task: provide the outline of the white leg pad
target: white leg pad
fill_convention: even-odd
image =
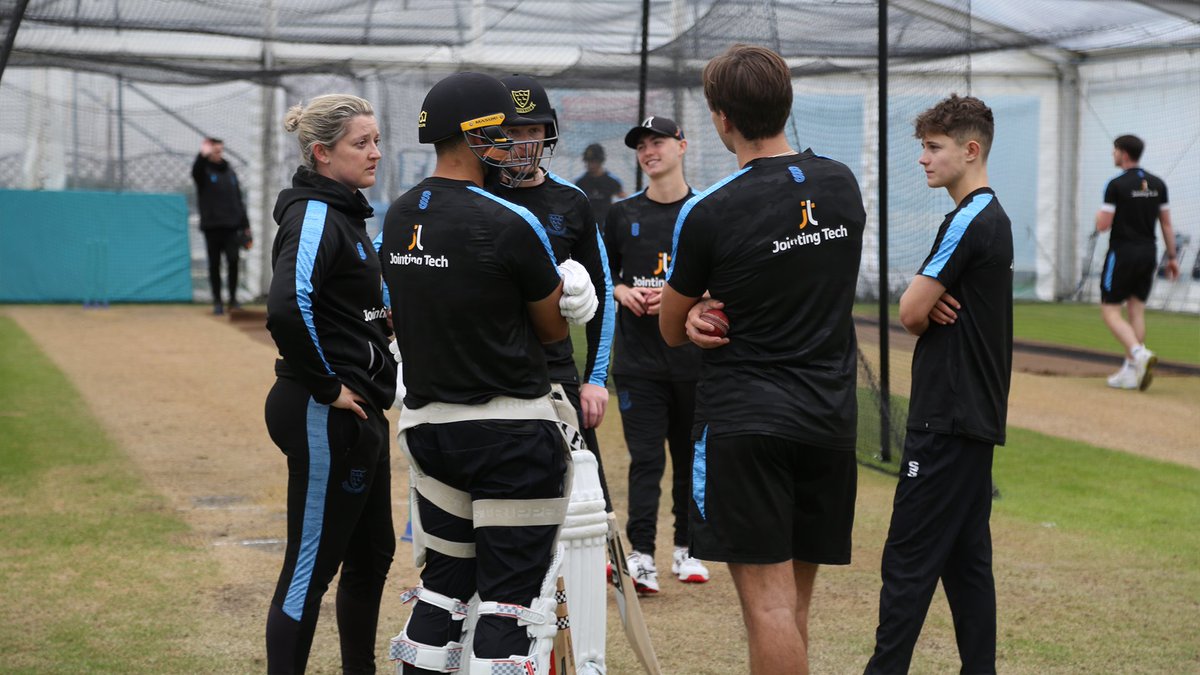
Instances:
[[[539,596],[533,599],[528,607],[507,603],[488,601],[478,603],[478,616],[497,615],[516,619],[518,624],[526,627],[528,636],[533,642],[527,655],[511,655],[506,658],[486,659],[475,656],[472,647],[468,673],[472,675],[549,675],[553,642],[558,629],[556,616],[557,602],[555,595],[558,575],[562,560],[561,545],[556,551],[542,585]]]
[[[606,673],[605,652],[607,609],[605,566],[607,555],[607,517],[596,457],[591,452],[575,450],[572,454],[575,469],[567,516],[560,535],[564,551],[563,576],[566,588],[575,661],[580,673]]]
[[[463,642],[468,638],[464,635],[461,641],[453,641],[443,646],[437,647],[424,644],[411,639],[407,633],[408,621],[404,630],[390,640],[389,659],[398,662],[396,666],[398,674],[403,672],[403,667],[405,663],[424,669],[447,673],[459,672],[463,661]],[[438,607],[451,615],[452,620],[459,621],[466,619],[471,609],[467,603],[421,587],[416,587],[401,593],[401,603],[406,604],[415,600]]]

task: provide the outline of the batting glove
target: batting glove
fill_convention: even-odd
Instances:
[[[586,269],[576,261],[568,259],[558,266],[558,271],[563,283],[563,292],[559,304],[561,313],[569,323],[580,325],[586,324],[593,318],[598,307],[598,301],[594,286]]]

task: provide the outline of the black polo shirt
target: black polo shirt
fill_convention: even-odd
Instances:
[[[723,301],[730,321],[729,344],[703,352],[703,366],[697,392],[696,426],[708,424],[710,434],[760,434],[782,437],[831,448],[853,450],[856,438],[856,340],[851,315],[861,254],[865,212],[858,184],[847,166],[807,151],[796,155],[757,159],[686,203],[676,224],[673,260],[667,283],[680,294],[694,298],[709,290],[713,298]]]
[[[560,283],[548,237],[535,217],[527,210],[488,193],[470,182],[430,177],[399,197],[387,211],[380,254],[393,311],[393,320],[404,362],[405,405],[414,409],[430,402],[479,404],[501,395],[530,399],[548,393],[550,385],[543,350],[530,321],[526,304],[546,298]]]
[[[1168,205],[1167,187],[1162,180],[1138,167],[1132,167],[1110,181],[1105,188],[1104,206],[1114,212],[1109,245],[1115,247],[1125,244],[1148,244],[1153,246],[1156,240],[1155,227],[1161,209]]]
[[[604,171],[598,177],[586,172],[579,176],[574,182],[586,195],[590,202],[592,212],[598,224],[606,222],[606,218],[614,197],[622,192],[623,186],[619,179],[608,171]]]
[[[1011,376],[1013,247],[1011,223],[992,190],[985,187],[972,192],[943,220],[930,253],[917,273],[940,281],[961,305],[953,325],[931,323],[917,342],[912,361],[912,386],[907,429],[963,436],[1001,445],[1005,442],[1007,402]]]
[[[539,221],[547,232],[556,260],[572,259],[582,264],[589,273],[599,301],[595,316],[586,326],[587,352],[582,382],[606,386],[615,319],[612,297],[612,287],[603,243],[587,197],[581,189],[553,173],[547,173],[543,182],[533,187],[511,188],[502,184],[496,175],[487,185],[490,192],[528,209]],[[562,341],[544,346],[551,382],[576,383],[580,380],[575,364],[572,341],[569,337]]]
[[[614,204],[610,210],[605,227],[605,240],[614,285],[623,284],[636,288],[663,288],[670,259],[675,223],[683,204],[695,194],[689,187],[687,197],[672,203],[653,202],[643,190]],[[661,337],[657,315],[636,316],[624,306],[618,306],[613,370],[614,376],[627,376],[670,381],[696,381],[699,377],[701,360],[700,349],[691,343],[678,347],[669,347]]]

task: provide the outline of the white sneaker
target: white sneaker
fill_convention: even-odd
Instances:
[[[657,572],[653,559],[650,555],[636,551],[629,555],[627,560],[630,576],[634,583],[636,591],[641,594],[654,594],[660,591]]]
[[[1138,379],[1133,365],[1126,361],[1118,371],[1107,378],[1107,383],[1109,387],[1120,389],[1136,389],[1138,386]]]
[[[1143,391],[1148,388],[1153,378],[1152,369],[1157,364],[1158,358],[1154,353],[1143,345],[1134,351],[1133,358],[1133,368],[1136,379],[1136,388]]]
[[[683,583],[704,583],[710,580],[710,574],[707,568],[698,560],[690,556],[689,551],[686,547],[677,547],[673,553],[672,573]]]

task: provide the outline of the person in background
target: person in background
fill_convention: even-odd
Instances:
[[[1162,179],[1142,169],[1139,164],[1145,145],[1138,136],[1124,135],[1114,139],[1112,154],[1114,164],[1123,171],[1107,184],[1102,205],[1096,215],[1096,231],[1101,232],[1111,230],[1109,247],[1101,277],[1101,315],[1106,325],[1124,349],[1125,359],[1121,368],[1106,380],[1112,388],[1145,390],[1149,387],[1157,357],[1145,344],[1146,331],[1145,310],[1156,267],[1155,221],[1160,224],[1166,249],[1165,275],[1172,280],[1179,277],[1179,268],[1166,185]],[[1123,306],[1129,318],[1121,316]]]
[[[573,181],[587,196],[590,202],[593,216],[598,224],[605,224],[608,211],[614,199],[623,199],[626,194],[619,179],[605,169],[606,154],[602,145],[594,143],[586,147],[582,156],[587,170]]]
[[[214,315],[222,315],[226,309],[222,301],[220,263],[223,256],[227,267],[229,309],[241,309],[237,299],[239,264],[239,249],[250,246],[252,240],[246,208],[236,173],[224,158],[224,142],[215,138],[205,138],[192,167],[192,176],[196,186],[201,230],[205,238],[208,264],[208,272],[212,296]]]

